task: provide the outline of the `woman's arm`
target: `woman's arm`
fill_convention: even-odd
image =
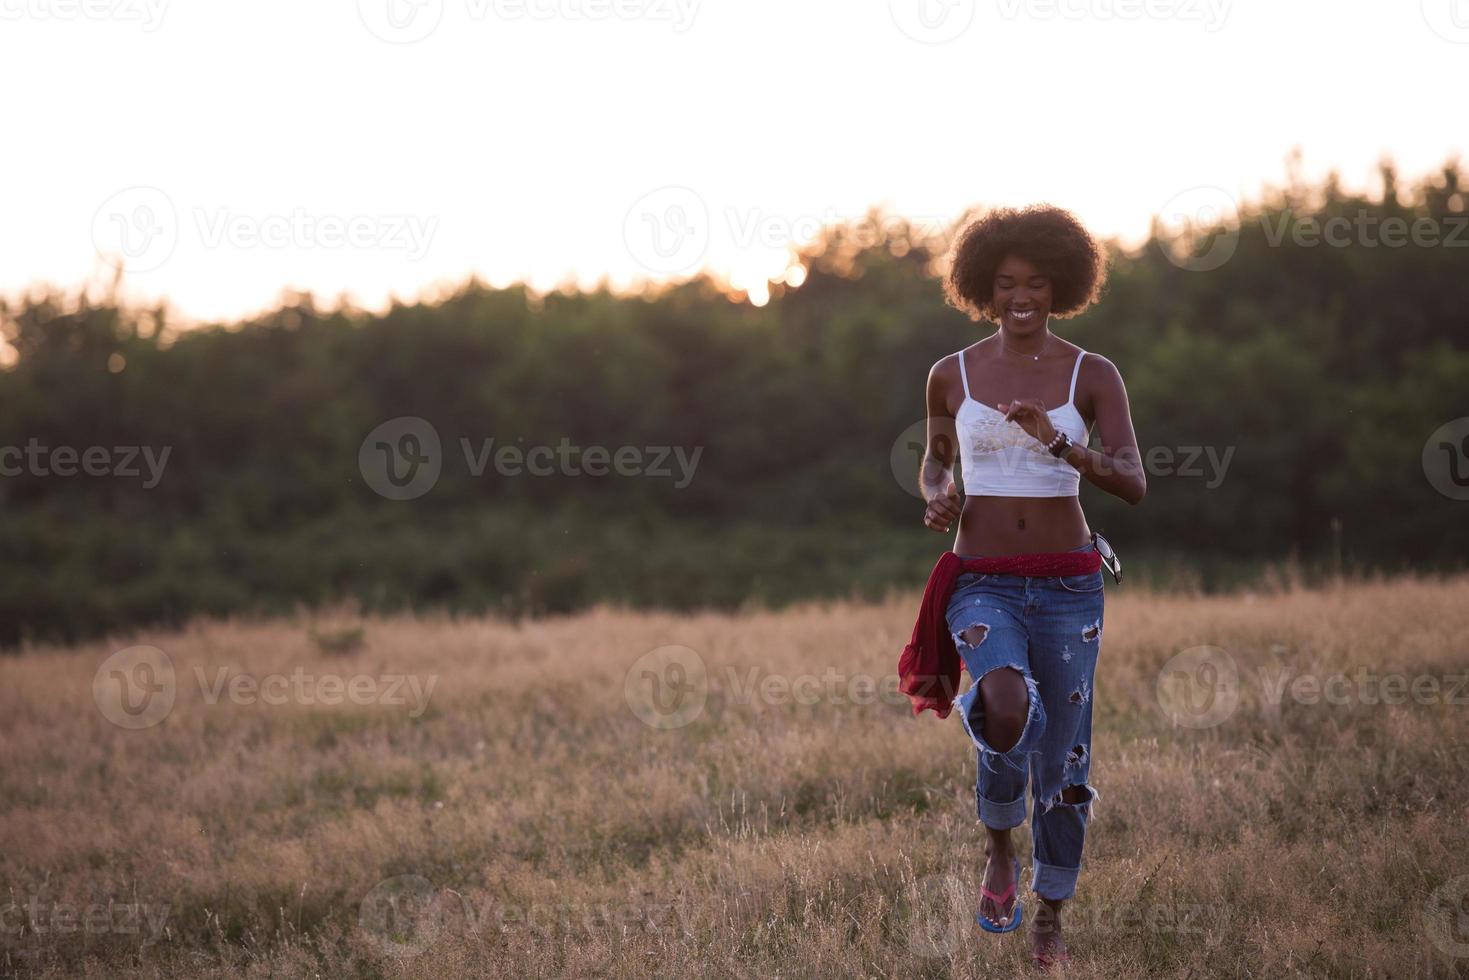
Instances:
[[[948,407],[947,391],[953,382],[947,374],[958,372],[946,369],[945,365],[952,358],[943,358],[932,367],[926,385],[927,418],[925,451],[920,471],[919,486],[926,505],[924,524],[934,531],[947,532],[962,513],[962,504],[952,476],[957,444],[955,419]]]
[[[1111,360],[1091,353],[1098,363],[1091,371],[1092,407],[1101,450],[1093,450],[1076,443],[1062,457],[1093,485],[1131,504],[1140,503],[1146,492],[1146,479],[1131,418],[1128,397],[1120,374]],[[1054,429],[1043,406],[1034,399],[1023,399],[999,407],[1006,415],[1043,443],[1048,443],[1054,435]]]
[[[1107,358],[1095,355],[1100,362],[1093,373],[1101,376],[1094,379],[1092,403],[1100,450],[1092,450],[1080,445],[1072,446],[1063,457],[1093,485],[1133,505],[1140,503],[1146,494],[1146,478],[1130,413],[1130,406],[1123,379],[1114,364]]]

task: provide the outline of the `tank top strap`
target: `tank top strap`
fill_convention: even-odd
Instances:
[[[1073,370],[1068,398],[1068,403],[1074,403],[1075,392],[1079,369],[1082,360],[1087,352],[1081,349],[1078,354]]]
[[[965,350],[961,350],[957,356],[958,358],[964,395],[972,400],[972,398],[967,380],[967,373],[965,365]]]

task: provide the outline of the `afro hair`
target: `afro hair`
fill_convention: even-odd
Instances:
[[[967,225],[958,237],[951,254],[951,266],[943,287],[949,304],[977,319],[999,320],[993,306],[993,287],[997,267],[1012,254],[1030,261],[1050,279],[1052,290],[1052,315],[1062,318],[1082,312],[1100,296],[1106,279],[1106,261],[1103,250],[1070,211],[1044,204],[1019,209],[1001,208],[991,210]]]

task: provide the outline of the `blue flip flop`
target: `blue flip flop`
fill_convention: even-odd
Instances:
[[[1020,877],[1018,857],[1014,861],[1014,878],[1011,885],[1004,893],[998,894],[981,885],[982,896],[991,899],[997,906],[1002,907],[1014,896],[1015,900],[1011,917],[1008,924],[1000,926],[980,912],[975,919],[982,929],[991,933],[1007,933],[1018,929],[1022,923],[1023,915],[1022,903],[1016,894]]]

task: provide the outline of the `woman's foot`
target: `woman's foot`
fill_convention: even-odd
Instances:
[[[1018,891],[1015,857],[1012,848],[992,845],[988,849],[988,858],[983,877],[979,913],[1000,928],[1009,925],[1014,913]],[[999,896],[1004,900],[998,901],[993,896]]]
[[[1036,903],[1037,908],[1031,922],[1030,935],[1032,957],[1036,966],[1046,969],[1066,964],[1069,960],[1061,929],[1060,914],[1060,903],[1055,903],[1042,899]]]

